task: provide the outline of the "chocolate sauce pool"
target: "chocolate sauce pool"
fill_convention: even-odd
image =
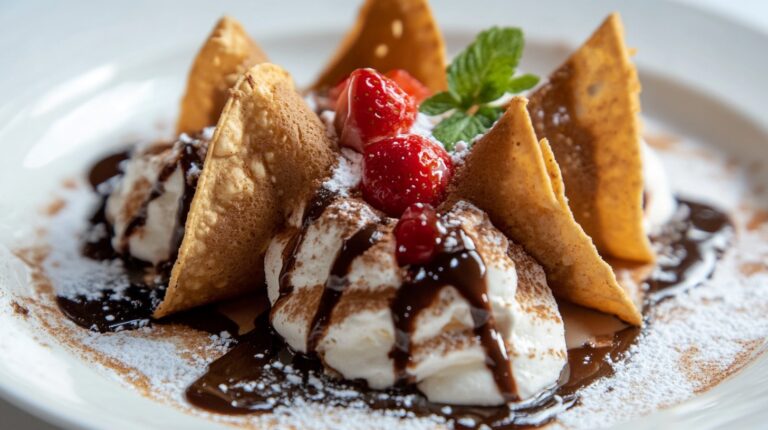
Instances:
[[[493,407],[449,406],[430,402],[411,385],[402,385],[385,390],[370,390],[364,382],[338,379],[326,375],[320,361],[313,356],[296,353],[287,346],[280,336],[273,332],[266,313],[257,319],[254,330],[241,337],[237,345],[225,355],[211,364],[205,375],[193,383],[186,392],[188,401],[194,405],[216,413],[229,414],[242,414],[268,412],[281,407],[289,408],[301,402],[316,402],[328,406],[366,409],[384,412],[388,415],[402,417],[420,417],[443,416],[456,429],[474,429],[484,423],[493,429],[515,429],[529,425],[535,414],[551,408],[565,408],[573,404],[575,395],[564,399],[550,395],[531,408],[521,411],[514,411],[507,406]]]
[[[513,429],[542,424],[578,401],[578,391],[598,379],[612,374],[612,367],[606,362],[624,359],[642,329],[632,327],[616,332],[610,346],[574,348],[568,351],[568,364],[559,387],[515,410],[509,405],[497,407],[475,407],[453,406],[431,403],[411,385],[405,384],[386,390],[369,390],[363,382],[340,380],[327,375],[317,356],[294,353],[272,329],[266,311],[257,319],[255,330],[237,337],[237,325],[208,306],[158,322],[151,319],[152,312],[162,298],[166,284],[146,285],[146,268],[129,262],[125,265],[131,276],[132,285],[116,295],[109,292],[98,297],[59,298],[59,305],[64,313],[79,325],[97,331],[116,331],[164,322],[185,324],[210,333],[228,332],[239,341],[236,346],[209,366],[208,371],[187,389],[187,398],[194,405],[213,412],[232,414],[261,413],[306,402],[316,402],[331,406],[377,410],[393,416],[410,417],[442,416],[454,429],[471,429],[485,425],[492,429]],[[678,212],[662,234],[652,239],[660,254],[658,266],[647,282],[646,310],[655,302],[700,284],[709,277],[732,238],[734,230],[728,216],[710,206],[681,199]],[[348,240],[333,269],[345,275],[352,255],[361,253],[375,242],[376,228],[370,227],[358,237]],[[124,154],[106,158],[96,165],[89,176],[94,186],[118,173],[117,167]],[[88,244],[83,252],[95,260],[116,258],[107,240]],[[329,281],[325,300],[330,309],[344,287],[343,275]],[[316,219],[333,196],[319,196],[307,211],[307,220]],[[327,323],[321,311],[312,323],[313,333],[322,333]],[[285,267],[280,289],[290,290],[290,267]],[[94,226],[103,221],[103,206],[92,219]],[[294,243],[285,248],[292,252],[298,244]],[[294,264],[284,258],[287,266]]]

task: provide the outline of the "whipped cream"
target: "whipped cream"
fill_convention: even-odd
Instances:
[[[186,216],[185,197],[193,195],[212,130],[207,129],[194,139],[183,133],[175,143],[157,143],[135,150],[122,167],[122,175],[113,179],[105,207],[105,216],[113,231],[111,243],[116,252],[157,266],[174,258],[181,239],[181,232]]]
[[[658,155],[647,143],[644,139],[641,139],[641,151],[643,163],[643,172],[645,192],[644,213],[644,218],[645,228],[648,233],[652,234],[656,232],[668,222],[675,213],[677,206],[677,202],[674,196],[664,167]]]
[[[398,266],[395,255],[394,220],[387,218],[360,199],[338,195],[316,218],[306,225],[302,207],[293,213],[287,229],[273,239],[264,258],[269,297],[273,307],[271,318],[275,330],[298,352],[311,352],[311,342],[328,371],[348,379],[363,379],[375,390],[392,386],[399,380],[392,354],[398,336],[393,319],[392,301],[400,288],[415,288],[406,283],[407,270]],[[443,216],[443,224],[462,230],[473,242],[486,267],[484,280],[496,327],[508,354],[513,382],[520,400],[530,399],[556,384],[567,361],[563,323],[541,267],[493,226],[482,211],[463,201]],[[416,317],[414,330],[410,334],[410,356],[405,370],[408,381],[414,382],[430,401],[466,405],[498,405],[506,402],[488,365],[487,352],[473,331],[473,318],[471,306],[453,285],[446,285],[440,289],[436,299]],[[329,322],[321,334],[311,333],[327,285],[338,285],[332,274],[347,242],[375,224],[375,243],[355,257],[349,265],[339,300],[329,315]],[[287,256],[286,247],[292,247],[295,258],[291,271],[283,274]],[[284,287],[286,275],[290,282],[289,290]],[[297,232],[303,232],[296,243]]]

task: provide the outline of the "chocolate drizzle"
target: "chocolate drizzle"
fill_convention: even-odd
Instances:
[[[121,151],[110,155],[109,155],[97,161],[91,168],[88,173],[88,180],[93,190],[98,191],[99,186],[116,176],[119,175],[122,170],[119,165],[130,157],[130,151]]]
[[[168,161],[160,171],[148,198],[144,200],[138,212],[126,227],[123,236],[126,242],[122,244],[124,254],[130,254],[130,245],[128,238],[147,223],[148,209],[151,202],[162,196],[165,191],[165,184],[177,169],[181,169],[184,181],[184,190],[177,215],[177,226],[172,237],[171,249],[177,250],[184,232],[184,226],[196,188],[207,150],[208,142],[199,138],[193,140],[183,135],[179,140],[181,146],[175,159]],[[175,261],[177,255],[175,251],[168,260]]]
[[[197,187],[198,180],[203,168],[208,148],[208,141],[199,136],[197,146],[190,141],[185,141],[180,153],[178,163],[182,170],[185,182],[185,187],[177,214],[176,228],[172,239],[171,248],[174,252],[168,262],[174,262],[178,256],[178,250],[184,235],[186,222]],[[169,177],[172,172],[167,174]]]
[[[149,325],[153,310],[160,302],[165,293],[165,286],[149,286],[138,283],[134,283],[119,291],[110,289],[101,291],[97,295],[61,296],[57,296],[57,303],[62,313],[78,325],[101,333],[135,329]]]
[[[97,161],[90,169],[87,176],[92,189],[99,194],[100,202],[98,207],[89,221],[89,234],[84,242],[82,249],[83,255],[95,260],[107,260],[117,258],[117,254],[112,247],[111,240],[114,233],[112,227],[106,220],[106,201],[112,189],[112,179],[120,175],[122,171],[120,164],[131,156],[128,150],[109,155]]]
[[[279,278],[279,287],[280,297],[290,294],[293,290],[290,278],[295,266],[296,260],[296,255],[303,240],[306,230],[310,224],[317,220],[325,210],[336,199],[337,194],[323,187],[321,187],[310,201],[304,212],[300,230],[293,235],[284,249],[283,262]]]
[[[345,241],[334,263],[325,285],[317,310],[312,320],[307,341],[307,351],[315,352],[319,342],[325,334],[333,311],[338,303],[344,291],[348,285],[347,277],[352,263],[357,257],[363,254],[369,249],[381,238],[382,234],[377,223],[369,223],[351,237]]]
[[[390,304],[391,313],[395,330],[395,343],[390,353],[396,377],[401,383],[411,383],[407,369],[411,359],[411,340],[419,313],[433,304],[444,287],[453,286],[470,305],[475,335],[488,356],[486,362],[503,397],[509,401],[518,401],[518,397],[504,340],[497,330],[491,306],[488,299],[485,279],[486,267],[471,238],[459,227],[451,227],[442,242],[443,249],[428,264],[408,267],[404,282]],[[347,275],[352,262],[370,248],[379,238],[378,221],[365,226],[344,243],[332,266],[317,309],[311,321],[307,344],[307,353],[314,354],[320,341],[324,335],[333,312],[348,284]],[[301,228],[286,245],[280,277],[280,299],[294,291],[290,279],[306,231],[312,223],[319,218],[336,196],[322,187],[305,211]]]
[[[486,275],[486,267],[473,242],[460,228],[450,228],[442,243],[447,245],[427,264],[409,268],[407,277],[390,306],[395,328],[395,344],[390,354],[394,361],[396,374],[400,380],[407,380],[406,369],[411,360],[411,337],[416,328],[416,321],[419,313],[434,303],[443,288],[447,286],[453,286],[470,305],[474,328],[474,332],[486,353],[486,363],[502,396],[508,401],[518,401],[518,397],[505,342],[496,329],[495,321],[487,293]]]

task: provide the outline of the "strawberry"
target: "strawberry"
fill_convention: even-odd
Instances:
[[[342,146],[346,146],[362,152],[366,144],[384,138],[407,132],[415,121],[417,110],[415,100],[403,90],[393,81],[370,68],[358,69],[351,73],[337,100],[334,124]]]
[[[394,230],[396,245],[396,257],[399,265],[403,266],[411,264],[424,264],[430,261],[436,253],[443,234],[443,229],[439,222],[436,210],[429,204],[416,203],[408,207],[403,213]]]
[[[416,103],[419,104],[424,100],[431,95],[431,91],[418,80],[406,71],[402,69],[395,69],[386,73],[385,76],[397,83],[403,90],[414,98]]]
[[[363,155],[363,174],[361,187],[363,196],[369,204],[393,217],[398,217],[409,206],[416,203],[439,204],[444,197],[445,191],[453,172],[452,160],[442,146],[422,136],[413,134],[385,138],[366,145]]]

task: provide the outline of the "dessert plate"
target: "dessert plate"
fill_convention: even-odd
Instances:
[[[357,1],[336,1],[331,8],[318,2],[288,0],[271,5],[231,4],[226,10],[208,1],[158,2],[136,0],[130,9],[118,10],[107,4],[34,6],[17,2],[0,11],[0,25],[11,30],[0,42],[0,94],[0,147],[4,155],[0,160],[0,396],[65,428],[169,428],[207,429],[231,427],[171,406],[181,399],[169,397],[166,402],[152,400],[124,381],[141,378],[128,370],[106,370],[84,361],[63,340],[49,334],[21,299],[33,295],[30,274],[17,255],[19,248],[31,243],[49,213],[58,212],[70,178],[78,178],[95,157],[132,140],[170,135],[189,62],[212,24],[223,12],[237,17],[277,63],[291,71],[299,84],[308,84],[338,42],[356,12]],[[574,8],[569,1],[507,2],[500,0],[484,2],[482,13],[463,1],[437,1],[433,6],[452,53],[464,46],[481,29],[498,24],[524,27],[528,41],[523,69],[545,76],[613,9],[622,12],[629,44],[638,49],[637,61],[644,89],[642,104],[649,135],[656,137],[675,188],[729,209],[756,242],[739,248],[732,265],[746,266],[755,301],[747,293],[734,298],[744,307],[766,303],[768,245],[767,206],[768,160],[768,115],[764,108],[768,60],[762,55],[768,36],[720,18],[673,3],[593,1]],[[637,405],[608,404],[623,421],[621,428],[691,427],[704,428],[759,428],[768,418],[768,357],[760,354],[765,350],[768,320],[757,319],[746,325],[734,321],[732,330],[743,330],[750,342],[723,372],[734,372],[730,377],[709,390],[706,381],[698,385],[702,393],[679,405],[676,387],[646,387],[657,405],[676,405],[653,412],[637,411]],[[135,351],[150,386],[154,377],[172,379],[188,370],[165,365],[161,351]],[[570,421],[578,427],[593,427],[607,423],[586,415]],[[696,333],[669,332],[682,343]],[[676,136],[685,142],[676,145],[658,136]],[[701,365],[702,378],[713,371]],[[716,299],[729,301],[727,294]]]

